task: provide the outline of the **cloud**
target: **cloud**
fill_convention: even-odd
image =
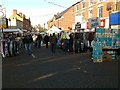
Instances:
[[[32,21],[32,24],[37,24],[38,23],[43,24],[47,22],[47,21],[53,17],[53,15],[63,10],[61,8],[61,10],[57,8],[56,9],[50,8],[41,8],[37,9],[32,9],[27,12],[26,11],[26,15],[30,17]]]

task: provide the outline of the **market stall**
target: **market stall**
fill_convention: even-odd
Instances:
[[[108,61],[112,60],[117,59],[117,55],[119,55],[120,45],[120,30],[118,29],[110,29],[100,28],[96,28],[95,40],[96,40],[95,44],[93,48],[92,56],[93,62],[99,62]]]

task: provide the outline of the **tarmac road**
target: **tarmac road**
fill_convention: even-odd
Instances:
[[[33,53],[35,57],[35,58],[27,54],[24,49],[21,50],[21,54],[17,56],[11,57],[7,57],[3,59],[2,64],[2,88],[118,88],[118,60],[113,60],[109,62],[97,63],[93,63],[90,58],[90,54],[89,52],[87,53],[76,54],[64,52],[60,49],[57,49],[57,52],[54,54],[51,53],[50,48],[47,48],[44,47],[40,48],[34,48]]]

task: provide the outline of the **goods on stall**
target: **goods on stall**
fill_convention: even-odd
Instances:
[[[107,61],[111,61],[112,59],[112,55],[110,54],[106,51],[104,53],[103,51],[102,60],[103,62]]]
[[[119,45],[120,39],[120,34],[118,30],[113,30],[102,28],[96,28],[96,32],[95,37],[96,42],[93,48],[92,57],[94,62],[98,61],[102,61],[100,62],[105,61],[110,61],[111,59],[115,59],[116,55],[116,52],[114,51],[107,51],[103,52],[104,47],[106,49],[115,49],[120,48],[120,43]]]

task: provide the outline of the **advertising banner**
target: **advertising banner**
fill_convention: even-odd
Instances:
[[[91,28],[95,28],[99,26],[100,26],[100,18],[96,17],[94,18],[89,18],[88,20],[88,24],[90,27]]]
[[[120,12],[116,12],[118,13],[114,13],[110,14],[110,25],[120,25]]]

